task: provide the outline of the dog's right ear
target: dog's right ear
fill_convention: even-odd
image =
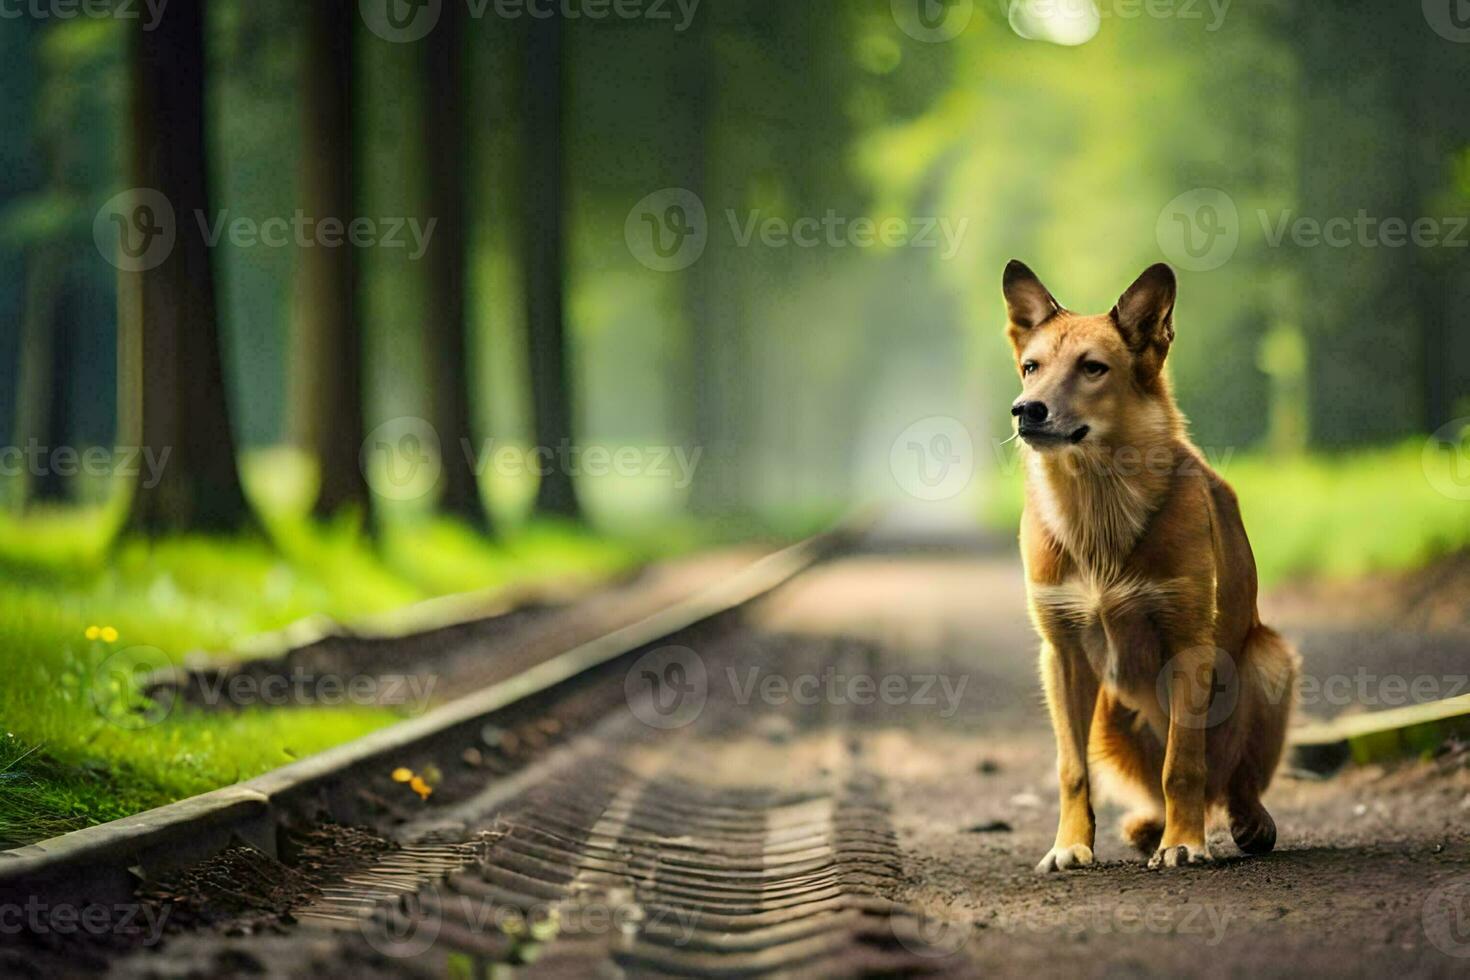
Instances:
[[[1004,271],[1003,288],[1010,326],[1008,331],[1013,342],[1017,342],[1021,334],[1042,325],[1062,310],[1060,305],[1030,268],[1020,261],[1012,259]]]

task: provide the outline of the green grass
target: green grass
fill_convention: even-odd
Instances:
[[[1470,502],[1463,498],[1470,489],[1456,467],[1464,464],[1450,449],[1426,451],[1423,442],[1339,454],[1276,458],[1262,455],[1239,456],[1213,464],[1237,492],[1263,584],[1267,586],[1299,576],[1338,580],[1371,572],[1411,569],[1470,545]],[[985,515],[989,525],[1013,529],[1019,520],[1023,481],[1019,471],[996,480]],[[1440,486],[1459,488],[1460,497],[1441,492]]]
[[[493,542],[454,522],[421,513],[398,515],[372,539],[351,516],[324,525],[304,519],[301,495],[277,482],[262,492],[259,463],[246,474],[268,533],[230,538],[183,536],[160,540],[114,539],[122,511],[114,504],[20,513],[0,510],[0,837],[0,847],[13,846],[128,814],[246,779],[392,723],[400,716],[379,708],[301,708],[205,713],[178,707],[152,725],[129,671],[118,673],[118,658],[142,657],[149,666],[223,654],[252,637],[318,614],[349,621],[438,595],[573,579],[600,580],[629,570],[653,558],[712,544],[712,536],[690,523],[611,538],[565,523],[521,524]],[[88,627],[111,627],[113,634],[88,638]]]

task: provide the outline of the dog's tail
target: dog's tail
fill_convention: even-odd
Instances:
[[[1239,662],[1240,700],[1236,709],[1244,729],[1244,749],[1235,778],[1236,785],[1259,794],[1265,791],[1279,765],[1297,693],[1300,659],[1294,648],[1277,632],[1257,622],[1248,635]]]

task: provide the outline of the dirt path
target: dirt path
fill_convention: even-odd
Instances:
[[[1284,976],[1465,976],[1470,956],[1470,752],[1455,747],[1433,760],[1346,772],[1328,780],[1282,775],[1267,800],[1281,832],[1277,853],[1247,861],[1218,833],[1214,866],[1151,872],[1116,838],[1117,809],[1099,808],[1098,867],[1040,878],[1030,869],[1049,846],[1056,818],[1051,738],[1035,684],[1034,649],[1017,562],[1006,554],[887,554],[846,558],[810,572],[759,605],[744,621],[679,638],[678,648],[613,672],[568,703],[543,706],[518,729],[490,732],[424,803],[405,790],[373,837],[318,828],[290,867],[232,854],[249,872],[204,869],[194,881],[228,884],[227,908],[205,888],[186,931],[171,933],[163,946],[87,963],[125,978],[233,975],[475,976],[514,965],[513,976],[715,975]],[[1273,599],[1277,623],[1306,649],[1306,673],[1321,679],[1368,672],[1378,695],[1387,676],[1450,676],[1468,663],[1463,624],[1441,614],[1411,629],[1371,617],[1335,615],[1330,592]],[[239,877],[291,881],[295,890],[258,909],[240,903]],[[1318,715],[1362,708],[1328,703]],[[639,688],[650,674],[669,687]],[[1396,646],[1371,640],[1392,632]]]
[[[797,582],[771,605],[770,626],[821,633],[847,625],[913,657],[917,669],[941,667],[971,678],[960,711],[940,725],[927,718],[873,735],[872,767],[883,774],[898,805],[894,822],[911,865],[909,899],[934,916],[933,929],[968,966],[994,976],[1234,975],[1465,976],[1470,967],[1470,756],[1462,749],[1430,762],[1348,771],[1326,782],[1282,776],[1267,799],[1281,832],[1278,851],[1265,859],[1245,860],[1220,831],[1210,841],[1223,862],[1205,869],[1149,872],[1117,836],[1117,807],[1099,810],[1099,866],[1086,872],[1040,878],[1029,869],[1050,844],[1056,818],[1051,740],[1037,692],[1018,565],[1005,557],[911,563],[865,558]],[[1321,717],[1366,706],[1323,693],[1340,689],[1332,678],[1351,678],[1350,688],[1393,701],[1398,678],[1459,684],[1470,663],[1464,623],[1439,621],[1429,633],[1362,616],[1361,597],[1323,589],[1267,599],[1266,611],[1304,650],[1304,674],[1318,681],[1319,700],[1303,709]]]

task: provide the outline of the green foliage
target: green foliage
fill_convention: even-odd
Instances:
[[[1336,455],[1313,455],[1297,461],[1252,456],[1226,466],[1224,474],[1237,491],[1264,583],[1280,582],[1297,575],[1345,578],[1374,571],[1410,569],[1456,550],[1470,547],[1470,507],[1435,487],[1457,485],[1454,453],[1424,453],[1424,443],[1415,441],[1393,449],[1355,451]]]
[[[1464,486],[1464,475],[1454,468],[1464,464],[1451,451],[1426,452],[1422,441],[1391,448],[1359,450],[1344,454],[1296,456],[1238,455],[1228,452],[1209,453],[1212,464],[1237,493],[1263,587],[1301,576],[1340,579],[1377,571],[1407,570],[1470,545],[1470,511],[1464,500],[1444,494],[1437,486]],[[992,482],[985,510],[986,523],[1001,530],[1013,530],[1019,521],[1023,498],[1021,473],[1014,471]]]
[[[114,684],[108,657],[140,647],[152,648],[150,666],[229,656],[255,636],[316,615],[349,621],[447,592],[535,587],[538,583],[604,580],[649,559],[709,544],[710,533],[689,526],[617,541],[578,527],[549,524],[522,525],[494,544],[454,523],[430,516],[389,524],[375,544],[350,517],[329,526],[314,525],[283,507],[265,513],[270,537],[126,539],[110,544],[119,524],[119,505],[81,510],[0,511],[0,658],[6,672],[0,702],[0,847],[118,817],[244,779],[369,732],[398,718],[391,711],[358,707],[203,713],[178,707],[153,726],[133,724],[149,706],[129,679]],[[290,500],[290,490],[277,488],[266,499]]]

